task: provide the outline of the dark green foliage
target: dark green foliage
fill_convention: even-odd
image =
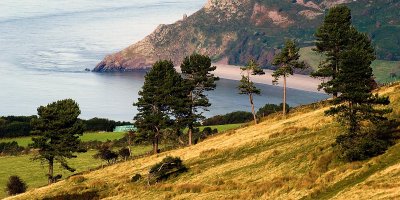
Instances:
[[[149,172],[149,178],[148,180],[149,184],[153,184],[160,181],[165,180],[172,176],[178,176],[178,175],[187,171],[187,169],[180,158],[178,157],[173,157],[167,156],[169,157],[166,157],[160,162],[152,166]]]
[[[108,164],[114,163],[116,162],[118,157],[118,153],[113,151],[107,146],[103,145],[93,157],[97,159],[101,159],[107,161]]]
[[[296,42],[293,40],[286,40],[285,45],[281,52],[275,56],[274,60],[272,64],[277,67],[277,68],[272,75],[274,78],[273,82],[276,83],[280,77],[287,77],[294,74],[294,70],[297,69],[305,69],[306,67],[304,62],[300,62],[299,59],[300,58],[299,49],[297,46]]]
[[[260,117],[264,117],[269,115],[275,113],[282,111],[283,107],[283,106],[282,102],[280,105],[272,104],[267,104],[260,108],[257,112],[257,116]],[[286,113],[288,113],[290,109],[290,107],[287,103],[286,105]]]
[[[82,120],[84,124],[85,130],[86,131],[101,131],[112,132],[116,126],[131,125],[131,123],[129,122],[123,122],[117,121],[101,118],[91,118],[93,119],[86,120]]]
[[[164,129],[173,125],[173,123],[170,117],[172,111],[176,106],[178,100],[176,96],[177,94],[181,94],[182,78],[176,71],[172,62],[171,61],[163,60],[155,63],[150,71],[146,75],[144,84],[141,91],[139,91],[139,98],[137,102],[132,105],[137,106],[138,112],[134,119],[135,121],[135,127],[137,127],[138,138],[153,142],[153,152],[158,153],[158,145],[159,141],[162,137]]]
[[[30,123],[32,119],[37,118],[36,116],[8,116],[6,117],[0,117],[0,138],[4,138],[6,137],[10,138],[14,137],[29,136],[31,135],[31,130],[32,128]]]
[[[16,155],[22,152],[24,149],[23,147],[19,146],[17,142],[13,141],[14,142],[0,142],[0,154],[12,155]]]
[[[251,121],[253,118],[253,116],[251,112],[240,111],[236,111],[234,112],[228,113],[224,115],[217,115],[213,117],[206,119],[203,121],[202,125],[207,126],[215,125],[234,124],[243,123]]]
[[[121,148],[118,152],[119,156],[124,159],[127,160],[127,159],[130,155],[130,150],[127,148]]]
[[[394,144],[394,133],[399,132],[398,128],[400,123],[393,120],[380,122],[382,123],[375,127],[374,126],[374,130],[367,130],[360,134],[345,134],[341,135],[336,138],[336,144],[340,153],[339,156],[342,159],[349,161],[355,161],[364,160],[384,153],[390,146]]]
[[[341,5],[331,8],[328,13],[325,17],[324,22],[317,30],[315,34],[316,40],[316,47],[314,50],[319,53],[326,55],[326,60],[320,64],[317,71],[311,74],[315,77],[327,78],[331,78],[333,80],[329,80],[320,84],[319,89],[324,89],[325,93],[332,94],[336,97],[338,92],[338,81],[335,80],[341,68],[340,63],[340,56],[342,52],[346,49],[350,42],[351,16],[351,10],[346,6]]]
[[[131,178],[131,182],[139,182],[142,178],[143,177],[139,174],[136,174]]]
[[[26,191],[27,187],[26,183],[17,176],[10,176],[6,186],[6,190],[9,195],[14,195],[18,194],[23,193]]]
[[[38,149],[38,155],[34,156],[34,160],[40,160],[49,164],[49,171],[48,175],[49,179],[49,184],[53,182],[53,166],[54,162],[60,163],[63,168],[73,172],[75,170],[67,165],[67,159],[73,158],[77,157],[73,153],[79,151],[79,142],[80,144],[79,136],[83,134],[83,124],[78,118],[80,111],[78,104],[74,101],[69,99],[54,102],[45,106],[40,106],[38,109],[38,118],[32,120],[33,133],[39,136],[32,139],[34,143],[29,146]]]
[[[214,76],[211,72],[217,68],[215,66],[211,66],[211,59],[207,56],[194,53],[193,54],[185,58],[181,66],[182,75],[184,79],[184,86],[188,90],[188,94],[189,101],[185,101],[186,105],[181,105],[181,109],[180,112],[185,114],[179,118],[185,119],[183,121],[187,124],[189,131],[189,145],[193,144],[192,143],[192,136],[193,128],[198,124],[199,120],[204,119],[201,110],[205,111],[209,110],[207,108],[211,105],[207,96],[204,92],[214,90],[216,87],[216,82],[219,78]]]

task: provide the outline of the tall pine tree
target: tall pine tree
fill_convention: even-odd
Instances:
[[[373,77],[372,69],[370,65],[375,58],[374,50],[367,35],[360,33],[352,27],[349,32],[351,36],[349,45],[340,53],[339,58],[340,71],[335,78],[334,83],[337,87],[336,91],[341,95],[332,100],[335,106],[326,111],[326,114],[336,116],[339,122],[346,128],[346,132],[337,138],[336,143],[339,149],[341,157],[349,161],[365,159],[383,152],[391,142],[384,131],[385,127],[380,125],[385,125],[390,124],[385,115],[392,111],[389,109],[375,107],[390,104],[389,97],[380,97],[376,94],[372,94],[373,86],[370,81]],[[371,125],[377,127],[375,132],[370,130]]]
[[[71,99],[67,99],[54,102],[45,106],[41,106],[37,109],[38,113],[38,118],[33,119],[31,123],[33,128],[32,133],[39,136],[32,138],[33,142],[30,147],[39,149],[39,153],[33,159],[47,162],[48,166],[48,183],[50,184],[56,181],[56,177],[60,176],[54,176],[54,163],[56,162],[60,163],[63,168],[72,172],[76,170],[69,166],[66,159],[74,158],[77,156],[72,153],[79,151],[79,137],[84,131],[82,122],[78,118],[81,112],[77,103]]]
[[[175,101],[175,92],[180,86],[182,79],[180,75],[175,71],[172,61],[163,60],[155,63],[150,71],[146,75],[144,84],[141,91],[139,91],[139,98],[137,102],[132,104],[138,108],[138,112],[134,119],[135,121],[135,126],[137,127],[138,137],[143,139],[150,140],[153,145],[153,150],[154,154],[158,153],[158,145],[165,129],[173,124],[173,123],[170,117],[172,108]]]
[[[186,118],[188,123],[188,127],[189,145],[192,145],[192,135],[194,127],[198,124],[199,120],[204,119],[202,111],[207,111],[209,106],[211,105],[207,96],[204,92],[214,90],[216,87],[216,82],[219,78],[214,76],[211,72],[217,68],[215,66],[211,66],[211,59],[207,56],[195,53],[185,58],[181,66],[182,75],[185,80],[186,87],[189,87],[189,91],[188,95],[190,100],[188,106],[190,114]]]
[[[318,89],[324,89],[325,93],[332,94],[335,99],[338,95],[338,85],[336,79],[341,68],[339,60],[340,55],[345,49],[349,44],[349,39],[350,35],[349,33],[351,26],[351,10],[347,6],[343,5],[339,5],[330,9],[328,13],[325,17],[323,24],[318,28],[315,34],[316,40],[316,48],[313,50],[326,56],[326,60],[321,63],[316,71],[312,73],[312,77],[317,77],[327,79],[327,81],[320,84]]]
[[[274,65],[278,67],[276,71],[274,71],[272,75],[274,77],[273,84],[277,84],[278,79],[283,76],[283,90],[284,88],[283,97],[283,114],[285,117],[287,111],[286,106],[286,100],[287,96],[286,87],[287,86],[286,81],[287,77],[294,74],[294,70],[297,69],[305,69],[306,66],[305,66],[304,62],[300,62],[299,60],[300,56],[299,53],[299,49],[296,44],[295,41],[291,40],[287,40],[283,49],[274,59],[273,64]]]

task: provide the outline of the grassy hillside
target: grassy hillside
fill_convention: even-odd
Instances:
[[[74,177],[43,188],[35,189],[11,199],[41,199],[47,197],[54,197],[64,194],[76,194],[75,199],[82,195],[91,195],[109,199],[393,199],[400,198],[399,182],[400,178],[400,143],[390,148],[385,154],[364,162],[344,163],[334,159],[331,145],[341,130],[340,126],[330,118],[324,117],[323,112],[328,108],[322,103],[295,108],[286,120],[279,115],[270,116],[258,125],[241,128],[218,135],[193,146],[164,153],[107,167],[103,169],[86,173],[80,177]],[[182,175],[152,186],[148,186],[145,180],[138,183],[130,183],[131,177],[137,173],[146,176],[150,166],[162,159],[167,155],[178,156],[184,160],[184,164],[189,167],[189,171]],[[390,95],[394,111],[390,117],[400,118],[400,84],[379,90],[381,94]]]
[[[380,83],[385,83],[392,82],[400,80],[400,61],[391,61],[381,60],[377,60],[372,63],[373,72],[375,76],[377,81]],[[304,61],[310,65],[313,69],[317,68],[321,61],[323,61],[324,57],[313,51],[312,50],[313,47],[305,47],[300,49],[301,58],[300,59]],[[391,74],[392,73],[396,74],[396,77],[392,77]]]

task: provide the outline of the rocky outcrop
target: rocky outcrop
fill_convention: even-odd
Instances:
[[[353,9],[353,21],[362,25],[364,30],[370,32],[378,51],[378,57],[383,58],[400,59],[400,44],[397,49],[383,45],[389,35],[395,41],[400,40],[395,34],[387,34],[400,31],[400,27],[393,25],[398,23],[397,10],[400,6],[400,2],[389,0],[372,1],[366,0],[297,0],[267,1],[245,0],[208,0],[204,7],[193,15],[184,18],[173,24],[158,26],[155,31],[140,41],[119,52],[105,57],[93,70],[97,72],[130,71],[138,69],[147,69],[159,59],[170,59],[178,66],[184,57],[194,52],[208,55],[216,62],[241,65],[247,63],[248,59],[253,58],[265,67],[269,67],[275,52],[281,47],[285,38],[296,38],[302,46],[309,46],[314,39],[313,34],[323,18],[324,10],[336,5],[346,3]],[[379,20],[380,27],[375,26]],[[364,24],[373,24],[370,27]],[[399,29],[394,31],[391,29]]]

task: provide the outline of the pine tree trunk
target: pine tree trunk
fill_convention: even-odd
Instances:
[[[284,80],[284,85],[283,100],[283,115],[285,118],[286,114],[286,75],[283,76]]]
[[[188,127],[188,138],[189,136],[188,141],[189,139],[188,145],[191,146],[192,144],[192,140],[193,126],[192,122],[191,122]],[[193,107],[194,101],[193,97],[193,93],[191,90],[190,94],[190,98],[192,103],[191,102],[190,109],[191,114],[193,117]]]
[[[191,125],[189,125],[188,134],[189,140],[190,141],[188,142],[190,147],[192,144],[192,140],[193,126]]]
[[[155,137],[153,141],[153,154],[157,154],[158,152],[158,137]]]
[[[48,175],[48,183],[49,185],[53,183],[53,171],[54,159],[52,158],[48,160],[49,164]]]
[[[251,106],[253,116],[254,120],[254,123],[257,124],[257,120],[254,106],[253,98],[252,94],[249,94],[249,98]]]

